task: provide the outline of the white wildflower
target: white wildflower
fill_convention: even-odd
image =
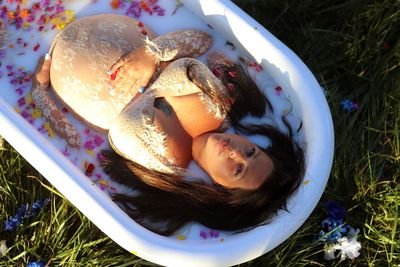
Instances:
[[[356,237],[352,237],[349,241],[347,237],[343,237],[338,240],[340,245],[339,249],[340,249],[341,260],[345,260],[347,256],[350,259],[354,259],[358,257],[360,255],[359,250],[361,249],[361,245],[360,242],[358,242]]]
[[[339,244],[329,245],[325,244],[324,249],[324,259],[327,260],[332,260],[336,258],[335,253],[338,248]]]
[[[1,240],[0,243],[0,256],[2,257],[7,253],[5,252],[9,249],[8,248],[6,244],[6,241],[5,240]]]
[[[325,245],[324,250],[324,259],[327,260],[332,260],[340,256],[341,260],[343,260],[347,258],[351,259],[355,259],[356,258],[360,255],[359,251],[361,248],[361,244],[357,241],[356,237],[350,239],[350,241],[347,237],[343,237],[337,240],[340,243],[336,243],[331,245]],[[335,256],[335,251],[339,250],[339,251]]]

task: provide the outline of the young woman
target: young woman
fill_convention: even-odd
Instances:
[[[117,15],[100,15],[81,19],[70,24],[56,37],[51,49],[52,59],[48,58],[38,65],[32,95],[37,106],[52,125],[55,131],[65,138],[72,147],[79,147],[79,135],[54,104],[48,93],[49,81],[52,85],[55,95],[79,117],[93,127],[107,131],[112,148],[116,153],[109,151],[104,152],[106,159],[102,163],[105,170],[112,178],[137,190],[138,194],[131,196],[117,194],[113,196],[137,222],[160,234],[170,234],[187,222],[196,221],[213,228],[227,230],[238,230],[256,226],[265,222],[280,208],[285,208],[287,198],[299,187],[303,173],[303,153],[290,138],[272,127],[265,125],[242,125],[239,120],[245,115],[262,116],[268,107],[272,113],[271,105],[241,67],[220,54],[209,56],[209,64],[215,75],[201,62],[193,58],[205,52],[212,44],[212,38],[204,32],[192,30],[174,32],[149,40],[150,30],[132,19]],[[241,134],[263,135],[269,138],[271,145],[266,148],[259,147],[240,135],[223,133],[229,121]],[[187,180],[187,167],[193,159],[205,170],[212,179],[212,183]],[[164,69],[160,67],[160,62],[170,63]]]

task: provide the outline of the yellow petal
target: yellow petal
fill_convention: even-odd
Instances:
[[[182,241],[187,239],[188,238],[184,235],[179,235],[178,234],[177,239]]]
[[[94,152],[91,150],[90,149],[86,149],[86,154],[87,152],[90,156],[94,157]]]
[[[34,118],[35,119],[40,117],[41,116],[41,112],[39,110],[35,109],[32,111],[32,118]]]

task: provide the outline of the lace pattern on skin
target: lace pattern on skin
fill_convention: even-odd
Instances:
[[[180,30],[182,31],[171,32],[156,38],[152,41],[147,38],[146,41],[146,52],[156,55],[159,61],[168,61],[179,58],[186,57],[197,57],[204,53],[211,46],[213,42],[212,37],[206,33],[198,30]]]
[[[212,52],[214,53],[210,53],[207,57],[207,64],[209,68],[209,69],[213,70],[216,67],[220,65],[224,65],[230,67],[234,66],[235,64],[233,61],[224,54],[219,52]]]
[[[168,96],[175,96],[186,95],[198,92],[201,100],[206,107],[207,112],[219,119],[224,119],[226,115],[220,105],[213,100],[199,89],[195,84],[188,79],[187,74],[187,68],[191,65],[191,69],[198,78],[201,84],[207,84],[211,88],[213,93],[221,95],[223,99],[229,96],[227,90],[221,81],[212,74],[208,67],[198,60],[191,58],[182,58],[175,61],[169,65],[152,85],[149,89],[154,90],[157,97]]]
[[[155,96],[150,90],[135,99],[129,104],[127,108],[122,111],[110,129],[109,134],[109,140],[114,150],[115,150],[124,157],[150,169],[154,169],[160,171],[168,173],[182,173],[183,169],[175,166],[175,160],[167,156],[166,134],[158,129],[154,123],[154,110],[153,105]]]
[[[74,148],[80,148],[80,136],[78,132],[75,127],[71,124],[64,114],[58,108],[54,102],[48,91],[48,87],[43,85],[35,85],[32,90],[32,98],[36,106],[36,108],[40,110],[43,116],[47,119],[50,124],[52,128],[61,138],[65,139],[70,146]]]
[[[108,14],[88,17],[71,23],[58,35],[54,42],[53,59],[51,70],[51,78],[55,92],[70,109],[80,117],[85,119],[89,124],[107,130],[113,121],[135,95],[137,90],[112,89],[109,83],[109,76],[106,71],[123,54],[144,45],[144,37],[140,32],[141,28],[137,26],[137,21],[124,16]]]
[[[0,49],[4,47],[5,43],[6,42],[8,33],[4,23],[3,20],[0,19]]]

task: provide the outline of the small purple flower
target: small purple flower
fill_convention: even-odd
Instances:
[[[161,9],[157,11],[158,16],[164,16],[165,14],[165,10]]]
[[[25,97],[23,97],[18,100],[18,104],[20,107],[25,105],[26,103]]]
[[[207,232],[203,230],[201,230],[199,234],[201,238],[206,239],[207,239]]]
[[[88,149],[89,150],[93,150],[95,147],[93,142],[89,140],[84,143],[84,148]]]
[[[209,235],[210,233],[210,237],[214,238],[218,238],[219,236],[219,232],[215,230],[210,230]]]
[[[62,152],[64,156],[66,156],[67,157],[71,155],[71,153],[69,152],[67,147],[65,147],[63,152]]]
[[[28,111],[24,110],[21,112],[21,116],[25,119],[30,119],[31,115]]]
[[[21,96],[22,94],[23,96],[24,90],[23,92],[23,87],[20,87],[16,89],[17,94]]]
[[[97,135],[95,135],[94,138],[93,143],[94,141],[95,146],[101,146],[104,142],[103,138]]]
[[[30,13],[27,18],[27,22],[29,22],[30,23],[35,21],[35,15],[32,13]]]

